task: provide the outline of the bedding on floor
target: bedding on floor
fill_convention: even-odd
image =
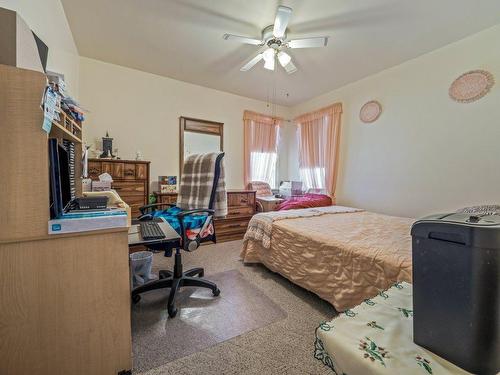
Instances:
[[[375,297],[364,302],[329,322],[322,323],[316,330],[314,356],[337,374],[417,374],[423,375],[436,374],[467,374],[469,373],[427,350],[413,343],[413,320],[412,287],[410,283],[402,282],[394,285],[386,291],[381,292]]]
[[[252,220],[244,240],[243,247],[240,255],[245,263],[261,263],[274,272],[278,273],[300,286],[313,292],[333,305],[337,311],[344,311],[358,304],[398,281],[411,282],[411,244],[410,229],[413,219],[383,215],[340,206],[332,206],[311,209],[257,214]]]

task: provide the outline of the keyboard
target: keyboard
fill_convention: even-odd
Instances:
[[[140,227],[142,238],[145,240],[149,240],[162,239],[166,237],[164,233],[158,224],[158,223],[152,221],[149,221],[145,222],[140,222]]]

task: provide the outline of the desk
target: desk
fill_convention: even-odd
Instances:
[[[155,247],[151,245],[163,245],[166,243],[171,243],[172,247],[180,244],[180,235],[173,229],[169,223],[162,219],[160,219],[157,221],[166,238],[149,240],[144,240],[140,231],[140,226],[139,221],[133,220],[132,224],[129,229],[128,234],[128,243],[129,247],[138,246],[146,246]]]

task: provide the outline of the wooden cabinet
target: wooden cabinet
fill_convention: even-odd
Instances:
[[[255,191],[247,190],[228,190],[227,194],[228,204],[228,215],[223,218],[215,218],[215,228],[218,242],[242,239],[245,233],[251,217],[255,214],[256,200]],[[153,192],[156,198],[158,203],[164,203],[175,204],[177,201],[177,193],[165,193]]]
[[[0,201],[0,374],[77,375],[108,375],[132,369],[131,346],[129,262],[127,240],[127,228],[123,228],[54,235],[48,235],[49,205],[49,163],[47,134],[40,129],[44,118],[39,104],[46,85],[46,76],[41,73],[0,64],[0,122],[2,129],[0,140],[0,180],[2,184]],[[59,130],[53,125],[49,137],[75,141],[73,134]],[[75,177],[79,180],[81,171],[79,158],[75,158]],[[101,174],[101,163],[94,165],[93,173]],[[81,153],[81,144],[76,143],[75,154]],[[81,184],[76,184],[77,194],[81,191]]]
[[[154,194],[156,198],[156,203],[175,204],[176,204],[177,200],[177,193],[164,193],[154,192]]]
[[[88,167],[89,177],[93,180],[98,180],[99,175],[106,172],[112,176],[113,180],[112,188],[116,190],[124,201],[131,207],[132,218],[140,215],[139,208],[149,203],[149,166],[150,162],[146,161],[113,160],[101,159],[89,159],[89,163]]]
[[[256,203],[256,192],[249,190],[228,190],[228,215],[224,218],[215,219],[215,226],[217,238],[220,242],[242,239],[247,229],[251,217],[255,214]]]

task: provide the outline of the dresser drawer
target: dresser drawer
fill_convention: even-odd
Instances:
[[[216,235],[220,235],[239,234],[243,235],[246,231],[249,223],[249,218],[241,219],[233,219],[227,218],[229,219],[223,219],[215,220],[215,225]]]
[[[144,182],[113,181],[112,188],[116,190],[121,197],[128,195],[133,195],[141,196],[144,202],[144,195],[146,190]]]
[[[249,216],[254,214],[255,212],[255,208],[253,207],[243,207],[245,206],[234,207],[230,206],[229,208],[228,206],[228,216]]]
[[[139,208],[147,204],[146,203],[144,197],[145,196],[135,195],[128,195],[125,194],[121,195],[121,197],[125,203],[126,203],[131,207],[132,218],[137,218],[140,214]]]
[[[177,195],[175,194],[171,194],[173,195],[161,195],[157,196],[158,203],[175,204],[177,203]]]
[[[232,208],[233,207],[248,206],[253,207],[255,204],[254,198],[254,194],[250,193],[231,193],[229,194],[228,195],[228,207]]]
[[[148,179],[147,166],[146,164],[136,164],[135,167],[135,178],[137,179],[144,180]]]

